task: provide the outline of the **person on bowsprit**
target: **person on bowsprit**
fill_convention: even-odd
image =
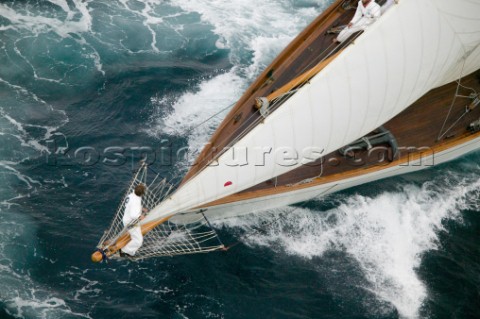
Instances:
[[[353,34],[359,31],[364,30],[376,20],[380,17],[381,13],[381,7],[373,0],[360,0],[357,7],[356,12],[353,18],[350,22],[339,34],[333,41],[339,44],[347,39]]]
[[[135,187],[134,192],[133,192],[127,196],[125,209],[123,219],[122,219],[124,227],[127,227],[129,224],[138,219],[142,220],[145,216],[143,213],[147,210],[142,207],[142,196],[144,195],[146,188],[144,185],[140,184]],[[130,242],[120,250],[120,256],[125,258],[125,255],[134,256],[138,249],[142,246],[143,242],[143,237],[141,227],[137,225],[133,227],[128,230],[131,238]]]

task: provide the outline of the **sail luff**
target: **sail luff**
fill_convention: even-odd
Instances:
[[[431,89],[455,80],[478,69],[480,62],[477,50],[471,51],[471,56],[465,56],[466,44],[480,43],[480,33],[466,37],[463,28],[459,27],[458,32],[441,10],[454,6],[447,0],[402,0],[373,25],[358,39],[281,106],[234,145],[236,150],[248,149],[246,166],[241,160],[233,161],[234,152],[231,148],[218,158],[218,166],[206,168],[184,184],[169,198],[153,209],[145,222],[189,209],[238,192],[315,160],[361,137],[394,117]],[[287,161],[279,165],[275,152],[285,155],[281,148],[297,153],[297,162],[294,155],[287,154]],[[455,15],[471,16],[469,12],[464,12],[455,7]],[[480,18],[476,18],[474,26],[480,29]],[[454,3],[460,6],[469,1],[461,0]],[[465,5],[463,11],[469,11],[470,5]],[[269,153],[264,151],[269,148],[273,150]],[[301,161],[301,155],[306,155]],[[379,88],[386,91],[379,92]]]
[[[194,176],[206,166],[210,160],[216,153],[215,149],[219,144],[223,144],[229,142],[232,136],[225,136],[230,133],[231,123],[227,119],[232,119],[241,112],[244,104],[248,101],[252,94],[263,87],[271,78],[274,73],[282,72],[284,65],[289,65],[292,61],[294,53],[309,43],[311,38],[315,38],[318,30],[324,28],[330,21],[334,21],[339,15],[338,11],[345,0],[336,0],[302,31],[297,36],[272,62],[257,78],[249,87],[231,109],[225,117],[224,121],[220,124],[196,159],[194,165],[190,168],[182,181],[182,184]]]

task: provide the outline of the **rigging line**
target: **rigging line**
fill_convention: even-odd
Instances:
[[[343,50],[365,32],[357,32],[351,40],[336,44],[332,43],[313,60],[303,68],[303,71],[315,64],[321,63],[331,56],[335,50]],[[254,127],[260,122],[264,120],[262,116],[258,116],[261,113],[258,110],[246,118],[246,120],[250,119],[255,116],[258,117],[250,124],[246,127],[232,140],[223,147],[222,151],[219,152],[206,163],[205,167],[214,162],[232,145],[242,138]],[[304,86],[304,85],[310,81],[305,81],[298,86],[298,87],[283,94],[282,98],[278,98],[271,106],[273,112],[289,98],[288,95],[295,92]],[[238,102],[235,102],[213,115],[198,125],[187,131],[187,134],[204,124]],[[216,144],[222,145],[225,141],[229,140],[232,135],[237,132],[233,132]],[[317,63],[314,62],[332,47],[334,47],[326,56]],[[194,174],[190,179],[199,174],[203,169]],[[182,184],[180,180],[178,184]]]
[[[326,16],[324,21],[328,21],[331,17],[335,16],[335,11],[332,11]],[[327,23],[322,22],[315,28],[318,29],[319,29],[327,24]],[[319,57],[328,50],[333,43],[331,43],[325,50],[318,55],[318,57]],[[315,31],[313,31],[305,40],[315,34]],[[340,8],[341,5],[337,5],[337,9]],[[336,21],[339,17],[336,17],[335,20]],[[292,60],[289,58],[286,61]],[[304,71],[307,66],[308,68],[308,65],[303,69]],[[326,35],[327,34],[322,35],[325,37]],[[319,36],[321,37],[321,33]],[[317,35],[317,39],[319,38]],[[330,26],[331,28],[331,25]]]
[[[313,65],[319,64],[329,58],[335,52],[335,48],[337,51],[341,51],[357,39],[360,35],[364,33],[365,32],[361,31],[356,33],[350,41],[345,41],[337,44],[332,42],[329,46],[319,53],[316,59],[314,59],[302,69],[300,73],[304,73],[307,69],[311,69]],[[323,58],[317,62],[318,58],[319,58],[328,51],[329,51]],[[332,47],[332,45],[334,49],[330,50]],[[309,81],[304,81],[307,82]]]
[[[332,43],[325,49],[314,59],[302,69],[299,73],[303,74],[306,70],[310,70],[313,66],[323,62],[331,56],[332,56],[335,51],[341,51],[349,45],[359,37],[364,32],[358,32],[350,41],[337,44]],[[271,113],[275,110],[288,99],[288,95],[296,92],[312,79],[310,79],[303,81],[299,81],[296,85],[295,83],[294,89],[288,91],[279,96],[275,100],[271,105]],[[245,135],[241,135],[246,131],[249,131],[252,127],[257,125],[257,124],[265,119],[263,117],[259,117],[243,130],[239,135],[242,137]],[[261,112],[257,111],[249,116],[247,119],[249,119],[256,115],[257,115]],[[239,140],[238,136],[236,139],[232,140],[232,142],[235,142]],[[319,58],[328,51],[329,51],[323,58]],[[227,140],[231,135],[230,135],[221,142]],[[227,147],[233,143],[229,143],[225,146]]]
[[[328,46],[325,50],[318,55],[319,58],[326,52],[330,50],[326,55],[321,59],[317,62],[317,58],[313,60],[300,71],[300,76],[307,72],[307,70],[311,70],[316,66],[330,58],[335,52],[339,52],[343,50],[360,36],[364,32],[358,32],[350,41],[341,43],[337,45],[333,43]],[[288,95],[294,93],[300,89],[306,84],[314,77],[319,73],[315,73],[311,77],[304,80],[300,80],[292,86],[292,89],[286,92],[275,98],[271,106],[272,112],[278,106],[288,99]],[[333,45],[334,49],[330,49]]]
[[[245,136],[248,132],[260,122],[265,119],[260,115],[260,111],[259,110],[247,117],[246,120],[250,119],[255,116],[258,116],[255,120],[239,133],[237,133],[237,136],[223,147],[222,151],[219,152],[207,162],[204,167],[218,160],[219,157],[224,154],[225,151],[239,140]],[[319,62],[318,63],[322,62],[332,54],[337,49],[343,50],[347,47],[360,36],[364,33],[359,31],[350,41],[346,41],[339,44],[338,45],[330,44],[319,56],[327,51],[330,47],[335,46],[335,48],[328,53],[326,57]],[[304,86],[309,81],[305,81],[293,91],[285,93],[282,98],[275,101],[271,106],[272,109],[271,112],[275,111],[278,107],[282,105],[288,98],[289,93],[295,92]],[[219,142],[216,143],[221,146],[225,141],[229,140],[232,135],[237,132],[232,132],[227,136]],[[201,169],[188,179],[190,180],[199,174],[204,169]],[[313,62],[310,62],[303,70],[312,65]],[[202,125],[210,119],[208,119],[199,125]],[[180,180],[179,184],[182,182]],[[217,115],[211,116],[213,117]]]
[[[468,107],[467,109],[453,124],[443,133],[439,139],[439,140],[441,139],[454,127],[465,115],[469,113]]]
[[[458,96],[459,90],[461,86],[464,87],[461,84],[461,80],[463,76],[464,67],[466,62],[466,58],[464,58],[464,60],[462,68],[460,75],[460,77],[457,81],[457,86],[455,94],[453,99],[446,117],[443,124],[437,137],[437,142],[441,140],[441,139],[446,133],[446,132],[442,134],[442,130],[443,131],[448,120],[450,116],[455,103]]]
[[[251,118],[257,114],[258,117],[241,132],[230,142],[223,148],[227,148],[235,143],[242,138],[254,127],[265,119],[261,116],[258,116],[261,112],[259,110],[254,113],[247,118]],[[296,92],[308,83],[311,78],[310,79],[302,82],[298,83],[294,90],[291,90],[283,94],[272,103],[270,107],[271,108],[270,112],[274,111],[286,101],[289,97],[288,95]],[[352,38],[348,43],[342,43],[335,47],[341,50],[349,45],[360,36],[364,32],[360,32]],[[331,50],[322,60],[315,64],[315,65],[324,61],[332,55],[335,50]],[[220,151],[212,160],[212,162],[220,157],[224,153]],[[231,137],[233,133],[231,133],[219,143],[220,145]],[[330,44],[319,56],[328,50],[333,44]],[[314,63],[312,62],[303,69],[304,71],[311,66]]]
[[[185,135],[187,135],[189,134],[196,129],[209,121],[223,112],[230,108],[237,103],[235,102],[233,103],[232,103],[226,107],[222,109],[218,112],[214,114],[199,124],[193,127],[186,131]]]
[[[327,48],[318,54],[316,58],[314,59],[303,68],[302,69],[299,73],[303,73],[307,70],[312,68],[313,66],[322,62],[329,58],[335,50],[333,50],[329,51],[331,47],[334,46],[335,48],[336,44],[332,43],[327,47]],[[320,57],[327,52],[328,50],[329,52],[326,55],[326,56],[320,59]]]
[[[477,91],[473,88],[465,86],[461,84],[458,84],[462,87],[466,89],[471,91],[477,95]],[[461,97],[471,98],[471,96],[461,96],[460,94],[460,98]]]
[[[181,180],[173,184],[174,180],[178,178],[180,176],[177,174],[173,174],[173,176],[168,180],[165,178],[164,177],[166,184],[167,184],[173,187],[171,188],[176,188],[176,185],[177,187],[179,183],[180,185]],[[159,176],[162,175],[159,173],[155,170],[149,165],[146,165],[147,169],[152,171],[155,174]]]
[[[138,180],[138,177],[143,168],[144,169],[145,169],[145,165],[146,164],[142,163],[135,173],[134,177],[129,184],[128,188],[125,191],[121,201],[120,201],[116,210],[116,215],[118,215],[118,213],[121,209],[123,207],[125,198],[126,198],[135,184]],[[108,232],[104,233],[104,234],[97,245],[97,248],[106,238],[106,237],[112,228],[115,227],[116,218],[114,218],[114,220],[110,223],[109,230]]]
[[[346,41],[339,43],[333,43],[333,42],[324,50],[317,56],[320,57],[329,50],[330,50],[326,55],[326,56],[321,59],[318,63],[316,63],[316,59],[309,63],[306,67],[302,69],[302,73],[313,65],[314,63],[316,64],[320,63],[324,61],[334,54],[336,48],[337,52],[342,50],[344,49],[352,43],[361,35],[365,32],[364,31],[360,31],[352,37],[350,41]],[[333,49],[331,51],[330,49],[333,45]]]
[[[210,228],[214,232],[215,236],[219,242],[222,247],[223,245],[223,249],[225,249],[225,246],[222,241],[218,235],[216,231],[213,227],[210,222],[206,217],[204,213],[205,210],[199,212],[201,213],[201,214],[207,223]]]
[[[330,50],[321,60],[317,62],[317,59],[315,59],[302,69],[301,74],[305,73],[307,69],[309,70],[313,68],[314,65],[317,65],[323,62],[332,56],[336,52],[340,52],[356,40],[364,32],[359,32],[353,36],[353,38],[349,41],[338,44],[338,45],[333,43],[328,46],[325,50],[318,55],[320,58],[326,51]],[[284,103],[288,99],[288,95],[297,91],[307,84],[312,78],[319,73],[313,75],[309,78],[303,81],[300,81],[293,86],[293,90],[289,90],[280,96],[276,98],[274,102],[271,106],[273,112],[279,105]],[[334,48],[331,50],[329,49],[333,46]]]

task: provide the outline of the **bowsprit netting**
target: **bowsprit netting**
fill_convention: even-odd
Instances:
[[[143,244],[134,257],[127,257],[131,259],[140,259],[159,256],[169,256],[209,252],[224,249],[224,246],[202,211],[177,214],[183,222],[175,223],[173,218],[157,224],[153,222],[149,225],[141,225],[144,236]],[[166,199],[174,188],[173,184],[160,177],[158,173],[153,172],[146,163],[142,163],[132,180],[120,203],[109,229],[104,234],[96,247],[110,258],[120,257],[117,253],[121,245],[129,240],[128,229],[137,225],[140,220],[136,220],[124,227],[122,220],[126,204],[126,198],[134,190],[137,185],[142,184],[146,186],[146,191],[142,198],[142,206],[149,211]],[[155,224],[155,227],[148,227]]]
[[[183,255],[197,253],[205,253],[224,249],[224,246],[214,230],[204,215],[200,212],[192,216],[188,224],[178,224],[168,221],[158,226],[150,232],[144,238],[144,243],[134,258],[141,258],[165,256]]]

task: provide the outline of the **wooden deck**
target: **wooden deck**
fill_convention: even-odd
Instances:
[[[336,47],[331,43],[335,35],[325,35],[326,31],[334,26],[348,23],[354,14],[354,10],[344,11],[341,6],[344,0],[337,0],[292,41],[284,50],[247,90],[232,109],[220,125],[198,157],[194,164],[183,180],[183,184],[210,163],[213,158],[218,155],[218,151],[223,149],[241,134],[246,134],[252,128],[251,124],[259,120],[260,114],[254,106],[256,97],[267,96],[307,71],[323,60],[327,55],[335,52],[330,51]]]
[[[414,157],[426,152],[438,152],[462,143],[479,135],[468,132],[467,125],[480,118],[480,106],[474,109],[463,117],[443,139],[437,140],[458,86],[456,82],[430,91],[407,109],[383,126],[394,136],[400,152],[395,157],[391,145],[384,143],[375,152],[360,150],[354,152],[356,162],[351,158],[334,152],[307,166],[303,166],[276,178],[259,184],[249,189],[203,206],[207,207],[246,199],[295,190],[363,174],[404,163]],[[225,147],[241,134],[248,132],[253,123],[261,118],[255,106],[255,97],[267,96],[314,67],[328,56],[338,51],[341,47],[333,51],[332,40],[336,35],[325,34],[333,26],[348,24],[354,13],[353,9],[346,12],[342,7],[343,0],[338,0],[304,30],[274,61],[249,88],[233,108],[219,127],[182,182],[187,181],[200,171],[215,157],[217,152]],[[450,127],[465,111],[465,107],[473,100],[459,97],[444,128]],[[462,78],[462,84],[480,92],[480,80],[478,72]],[[467,89],[460,89],[459,94],[468,95],[472,92]]]
[[[303,166],[280,176],[275,180],[270,180],[238,193],[202,206],[207,207],[243,200],[287,192],[332,182],[377,171],[394,166],[405,165],[410,161],[446,150],[480,136],[480,132],[472,133],[467,129],[470,123],[480,119],[480,105],[465,115],[441,140],[437,140],[453,99],[458,84],[454,82],[433,90],[428,93],[383,126],[392,133],[398,143],[399,155],[393,159],[391,146],[387,144],[381,144],[376,151],[370,153],[365,150],[354,151],[356,162],[351,158],[342,155],[337,151],[330,153],[317,162],[307,166]],[[465,113],[466,108],[473,100],[464,98],[457,98],[445,127],[444,131],[453,124]],[[462,85],[472,88],[480,93],[480,70],[462,79]],[[466,89],[460,89],[459,95],[469,95],[471,91]]]

